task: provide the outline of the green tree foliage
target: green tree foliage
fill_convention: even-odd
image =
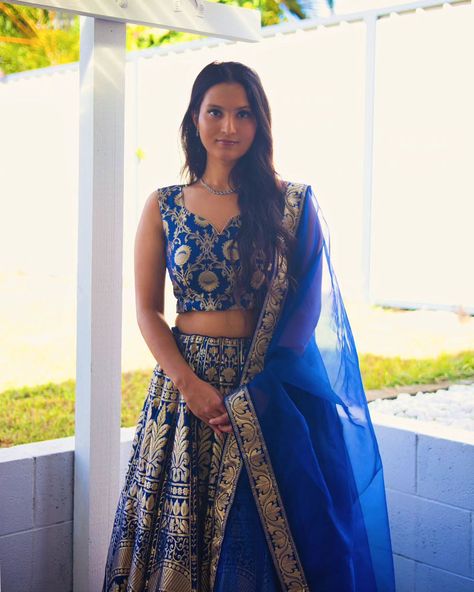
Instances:
[[[5,74],[77,61],[79,57],[80,42],[79,37],[79,18],[43,9],[20,6],[0,2],[0,70]]]
[[[304,2],[300,0],[284,0],[280,2],[276,0],[218,0],[219,3],[229,4],[248,8],[259,9],[261,13],[261,20],[262,26],[267,26],[277,24],[285,19],[282,5],[286,6],[290,13],[299,18],[302,19],[306,18],[306,14],[304,8],[303,9]]]
[[[50,11],[40,8],[34,8],[0,2],[0,75],[77,61],[80,54],[80,34],[79,17],[59,11]],[[228,4],[260,10],[262,26],[276,24],[287,19],[286,12],[297,18],[306,18],[305,6],[309,4],[303,0],[284,0],[280,2],[276,0],[213,0],[220,3]],[[170,31],[138,25],[127,25],[126,40],[127,51],[137,50],[174,43],[188,41],[199,38],[198,35],[175,31]],[[331,8],[334,0],[327,0]]]

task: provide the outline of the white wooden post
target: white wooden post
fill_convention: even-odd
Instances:
[[[125,34],[125,23],[81,16],[79,216],[78,251],[76,426],[75,443],[74,532],[74,592],[88,592],[101,590],[106,550],[118,497],[119,456],[120,451],[122,270],[123,214]]]

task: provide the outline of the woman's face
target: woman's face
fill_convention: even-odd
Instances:
[[[255,116],[251,109],[244,87],[239,83],[219,83],[209,88],[202,101],[198,117],[196,122],[201,140],[207,152],[208,159],[216,159],[232,163],[235,162],[245,154],[251,146],[255,136],[257,126]]]

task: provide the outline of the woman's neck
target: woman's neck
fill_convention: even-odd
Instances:
[[[225,189],[230,187],[230,181],[229,179],[233,166],[226,166],[221,163],[217,163],[210,166],[208,162],[204,173],[202,176],[206,183],[212,187],[218,189]]]

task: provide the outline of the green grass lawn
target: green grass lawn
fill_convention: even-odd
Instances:
[[[74,434],[74,415],[75,381],[71,380],[57,384],[51,383],[43,385],[7,390],[0,394],[0,448],[31,442],[70,436]],[[434,383],[444,380],[454,381],[474,376],[474,350],[452,355],[445,354],[432,359],[404,359],[397,357],[387,358],[370,355],[360,355],[360,363],[364,385],[367,390],[414,384]],[[123,427],[135,425],[148,390],[152,370],[124,373],[122,377],[122,408],[121,423]]]

